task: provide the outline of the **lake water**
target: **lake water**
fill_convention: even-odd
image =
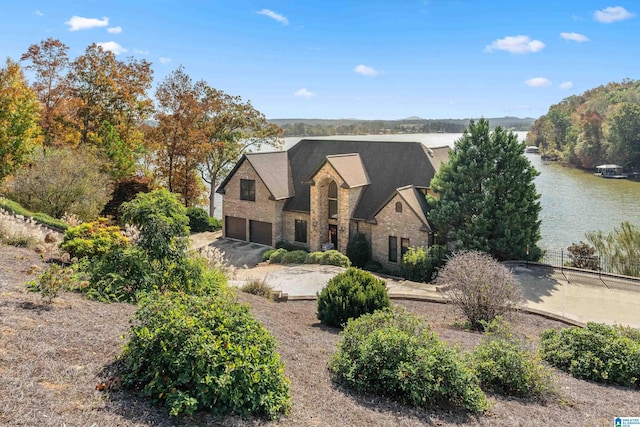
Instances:
[[[626,220],[640,227],[640,181],[604,179],[588,172],[566,167],[553,163],[543,164],[539,155],[525,154],[540,173],[535,182],[537,190],[541,195],[541,230],[542,238],[539,244],[543,249],[555,249],[566,248],[574,242],[585,240],[585,233],[589,231],[601,230],[607,234]],[[446,145],[452,146],[463,134],[432,133],[434,134],[374,135],[342,136],[316,138],[320,139],[338,139],[361,140],[412,141],[420,142],[429,147],[436,147]],[[303,138],[297,137],[284,138],[284,149],[290,148]],[[216,194],[216,216],[221,216],[221,198]],[[524,140],[527,132],[516,132],[520,140]]]

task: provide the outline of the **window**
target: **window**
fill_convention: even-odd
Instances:
[[[240,182],[240,200],[255,201],[255,180],[241,179]]]
[[[389,236],[388,249],[388,258],[390,262],[397,262],[398,260],[397,241],[397,237],[395,236]]]
[[[338,215],[338,191],[337,184],[333,180],[328,187],[328,217],[332,219],[337,219]]]
[[[410,239],[406,238],[402,238],[401,241],[401,257],[404,257],[404,254],[408,251],[410,244]]]
[[[395,207],[395,212],[400,213],[402,213],[403,209],[402,204],[401,202],[396,202]]]
[[[298,242],[303,243],[307,243],[307,221],[295,219],[295,241]]]

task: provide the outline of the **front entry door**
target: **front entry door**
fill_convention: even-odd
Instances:
[[[333,244],[333,248],[338,251],[338,227],[337,225],[329,224],[329,241]]]

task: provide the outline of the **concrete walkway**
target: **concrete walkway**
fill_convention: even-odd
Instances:
[[[624,325],[640,328],[640,284],[608,281],[604,283],[593,276],[582,276],[577,274],[557,271],[551,268],[514,264],[510,266],[520,281],[530,310],[577,323],[585,323],[589,321]],[[263,279],[275,289],[288,294],[289,298],[315,298],[317,292],[323,288],[333,276],[345,269],[340,267],[315,265],[273,265],[261,263],[251,268],[240,268],[231,284],[240,287],[247,279],[254,278]],[[394,298],[404,298],[421,299],[432,301],[444,301],[444,295],[433,285],[389,278],[385,278],[390,296]],[[247,251],[255,256],[260,250],[245,242],[244,246],[240,244],[226,244],[231,250],[231,257],[241,255]],[[221,242],[228,239],[219,239],[215,246],[224,246]]]

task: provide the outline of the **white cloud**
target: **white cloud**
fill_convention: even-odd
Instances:
[[[284,25],[288,25],[289,23],[288,19],[284,16],[271,10],[267,9],[263,9],[255,13],[267,16],[283,24]]]
[[[312,92],[311,92],[305,88],[302,88],[297,91],[293,94],[296,96],[307,98],[313,97],[316,94]]]
[[[104,27],[108,26],[109,22],[109,18],[105,17],[101,19],[93,18],[88,18],[76,16],[72,16],[69,20],[64,23],[70,26],[69,31],[75,31],[89,29],[99,27]]]
[[[150,53],[148,50],[135,49],[134,47],[133,52],[133,53],[142,55],[146,55]]]
[[[95,43],[99,46],[102,47],[103,50],[112,52],[116,55],[127,52],[127,49],[126,49],[116,42],[112,41],[108,41],[110,42],[103,42]]]
[[[522,54],[526,53],[537,52],[541,50],[545,47],[544,43],[538,40],[531,40],[529,36],[522,35],[516,36],[508,36],[502,39],[495,40],[491,45],[486,46],[485,51],[492,52],[495,50],[503,50],[515,54]]]
[[[372,67],[361,64],[357,66],[356,66],[353,71],[359,74],[367,76],[376,76],[381,73],[380,72]]]
[[[559,87],[562,89],[569,89],[573,88],[573,83],[571,81],[567,81],[560,84]]]
[[[44,13],[39,10],[37,10],[32,13],[35,15],[40,16],[44,16]]]
[[[167,64],[173,61],[172,60],[172,59],[168,57],[160,57],[159,60],[160,63],[163,64]]]
[[[122,32],[122,28],[119,26],[115,26],[117,27],[113,27],[107,28],[107,32],[111,34],[118,34]]]
[[[585,42],[589,41],[589,38],[582,34],[577,33],[573,32],[561,32],[560,35],[563,39],[571,41],[579,42]]]
[[[599,10],[594,13],[594,18],[598,21],[604,23],[611,23],[624,20],[629,19],[635,16],[635,14],[628,11],[625,8],[620,6],[614,7],[608,7],[602,10]]]
[[[552,85],[551,81],[545,78],[541,77],[536,77],[525,81],[525,84],[531,87],[547,87]]]

